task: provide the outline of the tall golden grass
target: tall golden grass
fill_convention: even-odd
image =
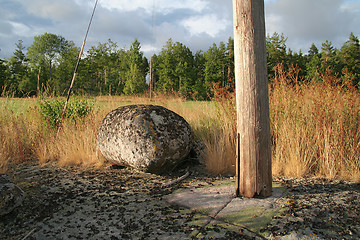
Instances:
[[[30,109],[23,112],[14,112],[15,106],[14,101],[6,100],[2,100],[0,106],[0,174],[6,171],[9,162],[16,163],[32,160],[34,156],[32,151],[38,135],[38,131],[32,131],[33,127],[36,122],[37,115],[33,115],[33,113]]]
[[[208,111],[208,117],[200,123],[200,128],[204,129],[200,133],[200,137],[204,143],[205,147],[204,156],[207,169],[212,173],[216,175],[233,174],[235,173],[236,138],[236,109],[235,94],[226,90],[223,88],[218,86],[214,86],[215,91],[213,111]]]
[[[272,170],[274,175],[299,177],[312,176],[321,176],[329,178],[339,178],[360,181],[360,92],[351,85],[352,79],[347,77],[338,78],[328,69],[322,77],[322,82],[305,81],[299,78],[299,69],[292,66],[285,71],[281,64],[275,68],[276,75],[269,87],[272,151]],[[223,92],[219,95],[226,96],[217,101],[217,114],[219,121],[213,125],[212,135],[204,138],[207,149],[207,164],[210,171],[217,174],[229,172],[233,173],[234,166],[236,126],[234,96],[227,96]]]
[[[357,89],[353,88],[350,83],[352,79],[344,77],[342,79],[334,76],[329,70],[322,76],[323,82],[304,82],[298,80],[298,70],[292,67],[286,72],[280,64],[276,69],[276,76],[270,88],[270,112],[272,136],[272,158],[274,174],[299,177],[304,176],[323,176],[329,178],[340,178],[360,181],[360,95]]]
[[[329,178],[339,178],[360,181],[360,93],[349,84],[352,79],[339,79],[328,72],[324,74],[322,82],[306,82],[298,80],[298,70],[290,67],[286,72],[280,64],[276,70],[276,76],[270,85],[270,107],[273,174],[278,175],[299,177],[310,176],[323,176]],[[222,93],[216,96],[214,102],[189,102],[178,97],[158,96],[151,100],[147,98],[99,97],[95,99],[96,105],[94,112],[86,117],[81,124],[76,124],[72,121],[65,121],[59,135],[44,125],[36,105],[36,99],[31,100],[30,107],[23,107],[23,111],[14,110],[13,102],[26,100],[18,100],[0,99],[0,172],[5,172],[8,165],[28,161],[37,161],[42,164],[54,161],[61,165],[103,166],[104,160],[96,146],[96,133],[103,117],[110,111],[120,106],[133,103],[138,104],[155,104],[164,106],[176,112],[185,118],[191,124],[196,139],[204,141],[205,149],[203,154],[204,160],[209,171],[215,174],[234,174],[235,156],[236,116],[234,95]]]

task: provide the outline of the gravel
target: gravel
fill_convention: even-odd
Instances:
[[[311,237],[308,239],[360,239],[360,184],[341,180],[331,180],[323,178],[307,178],[303,179],[287,178],[278,178],[277,181],[281,183],[287,188],[289,192],[284,202],[285,211],[282,215],[274,218],[269,226],[262,230],[271,232],[272,238],[277,239],[290,239],[289,236],[300,239],[306,239],[306,237]]]
[[[254,233],[240,226],[232,226],[228,229],[225,224],[206,226],[201,220],[201,214],[185,208],[168,204],[162,198],[180,188],[201,187],[222,179],[209,176],[203,171],[204,167],[200,165],[191,168],[189,177],[180,182],[164,187],[164,183],[168,182],[181,176],[185,173],[185,169],[179,169],[172,174],[158,175],[142,173],[126,168],[115,169],[111,168],[97,169],[76,167],[60,167],[51,164],[43,167],[33,164],[20,164],[10,168],[8,175],[26,194],[23,204],[10,213],[0,219],[0,239],[264,239],[264,235],[267,239],[360,239],[360,185],[356,183],[318,178],[295,179],[291,178],[275,178],[274,181],[282,184],[288,191],[287,195],[282,199],[283,211],[258,233]]]

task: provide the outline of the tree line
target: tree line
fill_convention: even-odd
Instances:
[[[129,49],[119,48],[116,43],[111,40],[91,47],[85,54],[80,63],[76,80],[73,89],[74,93],[80,95],[121,95],[142,94],[148,91],[150,83],[153,91],[165,94],[177,94],[189,99],[205,100],[212,97],[214,88],[219,87],[232,92],[234,85],[234,40],[230,37],[227,43],[221,42],[210,46],[206,52],[198,51],[194,53],[184,44],[169,39],[158,54],[154,54],[150,59],[146,58],[141,50],[141,44],[136,38]],[[33,43],[26,49],[21,40],[16,43],[16,50],[9,59],[0,59],[0,96],[12,96],[19,97],[49,94],[56,96],[61,96],[65,94],[69,86],[80,49],[74,43],[59,35],[46,33],[34,37]],[[352,33],[340,49],[335,48],[330,41],[325,41],[319,50],[313,43],[306,54],[292,51],[286,44],[287,38],[282,34],[274,33],[272,36],[268,35],[266,40],[268,73],[270,82],[276,77],[276,69],[280,64],[285,71],[296,68],[297,81],[323,81],[325,77],[332,77],[338,80],[333,84],[347,84],[360,89],[360,49],[359,38]],[[149,83],[150,69],[152,81]]]

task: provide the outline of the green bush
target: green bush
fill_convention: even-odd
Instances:
[[[50,127],[54,129],[59,127],[61,121],[61,117],[65,104],[65,100],[59,99],[53,99],[49,100],[40,100],[39,103],[40,114],[41,114],[44,120]],[[65,111],[64,119],[72,119],[76,124],[78,120],[82,119],[92,112],[93,108],[93,104],[84,99],[74,99],[76,100],[69,101],[66,112]]]

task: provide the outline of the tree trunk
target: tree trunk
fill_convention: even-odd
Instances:
[[[232,82],[232,80],[233,80],[231,76],[232,72],[232,66],[231,62],[232,58],[232,53],[229,49],[228,64],[228,71],[227,82],[228,86],[231,86]]]
[[[262,196],[264,197],[272,195],[271,147],[270,136],[269,101],[268,90],[268,82],[266,64],[265,30],[264,7],[264,0],[233,0],[234,33],[235,53],[236,97],[237,107],[237,129],[238,135],[237,180],[236,194],[246,197]]]
[[[152,93],[153,89],[152,88],[154,87],[152,86],[153,84],[152,68],[152,56],[150,59],[149,73],[150,72],[149,86],[149,90],[150,100],[152,99]]]
[[[52,76],[52,60],[50,60],[50,64],[49,68],[50,66],[49,77],[50,82],[51,84]]]
[[[41,66],[39,66],[39,68],[37,78],[37,96],[39,96],[40,92],[40,80]]]

